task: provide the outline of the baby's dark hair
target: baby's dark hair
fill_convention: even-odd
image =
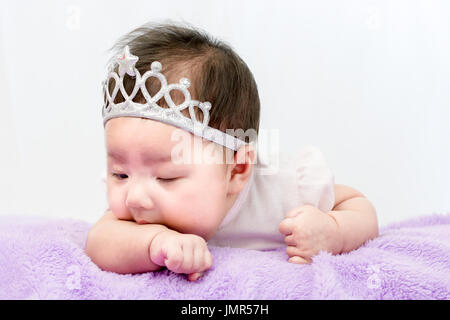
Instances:
[[[260,109],[260,101],[256,83],[252,74],[245,62],[239,57],[229,45],[211,36],[204,31],[185,24],[168,22],[159,24],[149,23],[137,28],[119,39],[111,49],[116,56],[127,44],[132,54],[139,57],[136,67],[141,75],[150,69],[151,62],[156,61],[162,62],[162,72],[169,83],[178,83],[181,77],[187,77],[191,83],[189,90],[193,100],[208,101],[212,104],[210,115],[209,126],[225,132],[226,129],[252,129],[259,133]],[[151,96],[155,95],[160,89],[160,82],[151,76],[146,83],[147,89]],[[123,83],[125,89],[129,95],[134,87],[135,80],[126,74]],[[176,105],[185,101],[182,93],[175,90],[170,92],[172,99]],[[146,102],[140,91],[132,101],[140,103]],[[195,108],[196,116],[199,121],[203,120],[202,112],[199,108]],[[114,102],[119,103],[125,100],[119,91]],[[163,97],[157,103],[162,107],[168,107]],[[189,117],[188,107],[182,111],[185,116]],[[114,83],[110,82],[109,87],[111,92]]]

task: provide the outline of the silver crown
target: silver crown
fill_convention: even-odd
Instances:
[[[237,138],[219,130],[208,126],[209,118],[209,111],[212,105],[208,102],[200,102],[196,100],[191,100],[191,96],[189,91],[190,81],[186,78],[181,78],[179,83],[168,85],[165,76],[159,72],[163,69],[161,63],[157,61],[152,62],[150,69],[141,76],[140,72],[134,67],[139,58],[131,54],[128,46],[125,46],[122,55],[117,56],[109,67],[109,72],[106,80],[102,83],[105,102],[102,109],[103,125],[110,119],[118,117],[141,117],[160,121],[183,129],[233,150],[238,150],[245,142]],[[149,93],[145,85],[146,81],[150,77],[154,77],[160,80],[161,86],[160,90],[152,97]],[[135,78],[135,85],[130,95],[128,95],[123,85],[123,79],[126,73]],[[184,95],[185,101],[177,106],[172,100],[170,94],[171,90],[180,90]],[[140,90],[146,102],[143,104],[134,102],[133,99]],[[203,113],[203,122],[198,121],[194,111],[194,107],[200,108]],[[162,108],[156,103],[163,97],[170,108]],[[115,104],[114,101],[119,90],[124,98],[123,102]],[[111,93],[109,89],[109,82],[112,77],[116,81]],[[188,107],[190,118],[185,116],[180,112]],[[118,73],[114,71],[116,64],[119,66]]]

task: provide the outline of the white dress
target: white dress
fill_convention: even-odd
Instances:
[[[291,154],[280,153],[278,166],[271,164],[269,157],[258,153],[252,174],[244,188],[240,193],[232,207],[228,212],[218,230],[208,242],[209,246],[234,247],[261,250],[272,249],[285,246],[284,237],[278,230],[278,226],[288,212],[296,207],[309,204],[314,206],[325,212],[331,211],[334,206],[334,175],[328,166],[322,153],[317,147],[307,146]],[[271,167],[278,168],[277,172],[270,172]]]

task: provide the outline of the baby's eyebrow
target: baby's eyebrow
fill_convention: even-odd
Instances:
[[[162,155],[158,155],[152,154],[152,155],[145,153],[141,155],[142,159],[145,164],[153,162],[159,162],[157,163],[171,161],[171,155],[166,155],[168,154]],[[120,163],[126,163],[127,161],[126,157],[120,152],[112,151],[112,150],[107,152],[107,156],[115,160]]]
[[[108,151],[107,153],[107,157],[110,158],[111,158],[121,163],[125,162],[125,160],[121,154],[113,152],[114,151]]]
[[[172,158],[170,154],[168,156],[167,154],[161,155],[154,155],[142,154],[142,158],[144,163],[159,162],[168,162],[172,160]]]

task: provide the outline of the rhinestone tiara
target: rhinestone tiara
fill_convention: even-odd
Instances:
[[[163,69],[161,63],[157,61],[152,62],[149,70],[142,75],[135,66],[139,58],[131,54],[128,46],[125,46],[122,54],[117,56],[109,65],[107,78],[102,83],[105,102],[102,109],[103,125],[110,119],[118,117],[138,117],[156,120],[169,124],[188,131],[196,135],[219,144],[235,151],[247,143],[235,137],[217,129],[208,126],[209,118],[209,111],[212,105],[208,102],[200,102],[196,100],[191,100],[191,96],[189,91],[190,81],[186,78],[180,78],[179,83],[171,84],[167,84],[167,79],[159,72]],[[154,77],[160,80],[161,86],[160,90],[153,97],[149,95],[145,82],[150,77]],[[126,74],[135,78],[135,85],[130,95],[127,94],[123,84],[123,79]],[[178,105],[173,102],[170,95],[171,90],[178,90],[182,92],[185,98],[184,102]],[[146,102],[143,104],[134,102],[133,99],[140,90]],[[203,122],[198,121],[194,111],[194,107],[200,108],[203,113]],[[170,108],[162,108],[156,103],[163,97]],[[124,98],[124,101],[116,104],[114,102],[119,90]],[[110,93],[109,87],[110,78],[115,80],[114,87]],[[190,118],[185,116],[180,112],[188,107]],[[118,73],[114,71],[117,64],[119,66]]]

